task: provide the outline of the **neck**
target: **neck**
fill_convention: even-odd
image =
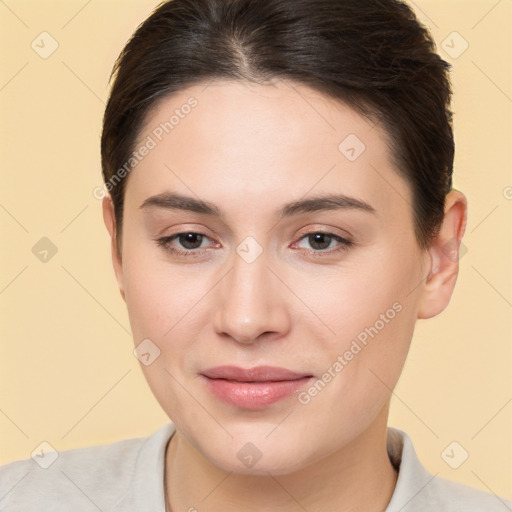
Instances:
[[[382,411],[372,424],[352,442],[335,452],[311,465],[289,474],[274,476],[270,473],[266,475],[246,475],[227,472],[215,466],[177,432],[172,437],[166,452],[166,485],[170,512],[185,510],[217,511],[221,509],[225,512],[243,511],[279,510],[285,512],[304,510],[315,512],[330,510],[345,512],[356,510],[375,512],[384,512],[395,489],[397,474],[389,460],[386,448],[387,409]]]

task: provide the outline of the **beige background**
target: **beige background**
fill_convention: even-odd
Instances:
[[[100,204],[92,190],[100,184],[99,136],[109,73],[115,59],[130,34],[158,3],[153,0],[123,1],[4,1],[0,2],[1,66],[0,72],[1,154],[0,224],[2,231],[0,286],[1,327],[0,378],[0,463],[27,457],[44,440],[58,450],[148,435],[168,420],[146,385],[133,353],[128,320],[111,268],[108,237],[102,223]],[[451,305],[441,317],[419,322],[408,361],[394,395],[390,423],[410,433],[420,458],[432,473],[510,497],[512,468],[512,328],[512,207],[511,144],[512,126],[511,34],[512,4],[509,0],[453,1],[418,0],[414,5],[420,17],[432,31],[441,54],[453,65],[455,124],[457,147],[455,185],[469,196],[470,212],[460,278]],[[49,238],[59,251],[44,263],[32,253],[32,247],[43,237]],[[470,457],[457,469],[452,469],[440,455],[453,440],[459,443],[447,451],[453,466],[466,450]],[[58,49],[45,60],[31,47],[32,41],[40,53],[51,49],[50,36],[39,36],[45,30],[58,42]]]

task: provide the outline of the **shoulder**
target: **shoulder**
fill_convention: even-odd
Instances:
[[[512,510],[512,503],[504,498],[491,493],[482,491],[466,485],[448,480],[429,473],[420,462],[417,456],[411,440],[405,432],[396,428],[388,427],[388,454],[393,465],[399,470],[397,483],[393,495],[386,512],[431,512],[504,512]]]
[[[88,501],[97,505],[100,509],[109,508],[128,485],[134,469],[137,456],[145,439],[128,439],[108,445],[67,450],[60,452],[35,454],[35,460],[31,459],[16,461],[0,467],[0,510],[5,511],[44,509],[43,503],[50,509],[54,510],[56,497],[69,507]],[[52,505],[48,507],[51,499]]]
[[[455,482],[439,477],[435,477],[428,492],[436,502],[445,507],[437,510],[445,510],[448,512],[505,512],[512,510],[512,502],[489,492],[485,492],[463,484]]]
[[[173,429],[168,425],[149,437],[127,439],[110,444],[55,452],[36,454],[30,459],[16,461],[0,467],[0,511],[5,512],[47,510],[59,511],[64,510],[86,511],[91,510],[112,510],[123,500],[133,487],[134,475],[148,464],[143,459],[150,459],[154,464],[158,455],[163,452],[164,442]],[[155,475],[151,474],[147,476],[155,481]]]

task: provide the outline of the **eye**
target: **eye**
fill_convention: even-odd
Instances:
[[[197,254],[202,253],[204,248],[203,242],[211,239],[207,235],[200,233],[190,231],[192,232],[183,232],[160,238],[156,240],[159,246],[172,253],[184,255],[191,254]]]
[[[304,251],[315,256],[319,256],[330,255],[336,252],[346,250],[353,246],[353,242],[335,234],[321,231],[314,231],[306,234],[299,239],[298,245],[302,241],[306,241],[312,249],[311,251],[307,249]],[[304,247],[299,246],[300,249],[304,249]]]
[[[303,252],[313,256],[327,256],[342,251],[347,250],[355,244],[347,239],[333,233],[319,231],[315,231],[303,235],[295,245]],[[197,232],[189,231],[175,234],[157,239],[157,244],[169,252],[179,256],[198,256],[204,253],[209,246],[207,241],[212,241],[207,235]],[[312,249],[305,248],[301,244],[304,240]],[[212,247],[220,247],[220,244],[213,243]]]

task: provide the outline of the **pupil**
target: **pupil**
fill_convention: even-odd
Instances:
[[[202,235],[197,234],[193,233],[188,233],[184,235],[180,235],[180,243],[187,249],[194,249],[200,247],[202,239]]]
[[[310,235],[309,238],[310,243],[313,248],[315,248],[315,244],[317,245],[316,249],[324,249],[328,247],[330,243],[330,237],[331,236],[320,233],[315,233],[317,234]],[[320,247],[317,246],[320,245]]]

